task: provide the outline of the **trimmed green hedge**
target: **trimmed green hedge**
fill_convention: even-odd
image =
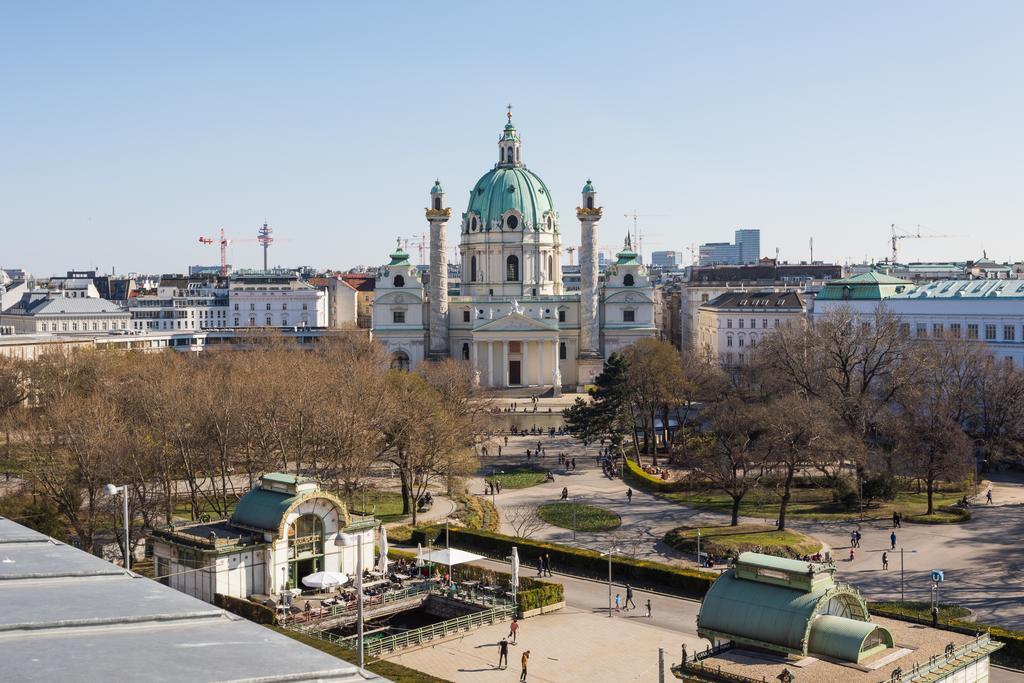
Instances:
[[[626,458],[626,464],[623,474],[623,478],[626,483],[638,489],[653,493],[666,493],[683,492],[689,490],[688,485],[684,482],[678,481],[668,482],[647,473],[631,458]]]
[[[449,533],[452,545],[494,558],[503,560],[510,555],[512,546],[517,546],[523,567],[527,570],[536,566],[538,557],[545,553],[550,555],[553,568],[566,573],[606,580],[608,569],[608,559],[597,552],[557,544],[518,538],[490,532],[465,529],[450,529]],[[653,562],[622,557],[612,557],[613,574],[617,582],[629,582],[636,586],[692,598],[702,598],[717,576],[705,572]]]
[[[939,628],[973,636],[988,630],[994,640],[1004,643],[1004,647],[992,654],[991,659],[994,664],[1020,669],[1024,667],[1024,632],[1011,630],[989,625],[945,617],[940,614]],[[922,624],[931,625],[931,616],[916,616],[914,610],[894,607],[887,603],[879,603],[869,602],[869,609],[872,614],[888,618]]]
[[[216,593],[214,597],[214,605],[256,623],[270,625],[276,624],[276,613],[268,607],[252,601],[223,594]]]

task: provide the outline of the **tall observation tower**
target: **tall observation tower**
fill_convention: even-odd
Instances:
[[[263,249],[263,270],[268,271],[268,246],[275,240],[272,236],[272,229],[266,221],[258,230],[258,235],[257,240]]]

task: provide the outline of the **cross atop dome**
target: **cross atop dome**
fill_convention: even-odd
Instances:
[[[508,123],[511,124],[512,116],[512,107],[511,103],[506,106],[507,111],[507,115]]]

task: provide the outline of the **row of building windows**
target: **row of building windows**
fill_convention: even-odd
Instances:
[[[948,330],[943,323],[932,323],[930,330],[927,323],[916,323],[914,329],[914,336],[918,338],[947,338],[975,340],[983,339],[987,341],[1017,341],[1016,325],[1005,324],[1000,326],[992,323],[984,324],[983,328],[979,323],[966,323],[966,335],[961,323],[949,323]],[[901,333],[909,337],[911,333],[910,323],[901,323]],[[869,323],[864,323],[865,327],[870,327]],[[1024,340],[1024,332],[1020,337]],[[1001,326],[1001,338],[999,335]],[[983,331],[984,337],[980,336]]]
[[[255,303],[249,303],[249,310],[252,311],[256,310]],[[288,305],[286,302],[281,304],[281,310],[288,310]],[[396,275],[396,286],[404,286],[404,280],[398,285],[397,280],[402,277]],[[272,306],[271,303],[265,303],[265,310],[270,311]],[[308,310],[308,303],[302,303],[302,310]],[[239,310],[239,304],[235,302],[234,307],[235,312]]]
[[[758,319],[754,318],[749,318],[749,329],[758,329]],[[769,329],[769,319],[763,317],[760,321],[760,329]],[[737,321],[737,329],[744,329],[746,320],[746,319],[740,317]],[[726,319],[726,329],[733,329],[733,318]],[[775,318],[773,327],[776,329],[780,328],[781,324],[780,319]]]
[[[81,331],[85,332],[90,330],[90,323],[82,321],[80,325],[76,320],[71,322],[51,323],[42,322],[39,326],[41,332],[56,332]],[[92,331],[127,329],[127,322],[92,321],[91,326]]]

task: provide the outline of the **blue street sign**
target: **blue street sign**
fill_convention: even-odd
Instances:
[[[944,572],[940,570],[931,570],[931,580],[936,583],[940,583],[944,581]]]

